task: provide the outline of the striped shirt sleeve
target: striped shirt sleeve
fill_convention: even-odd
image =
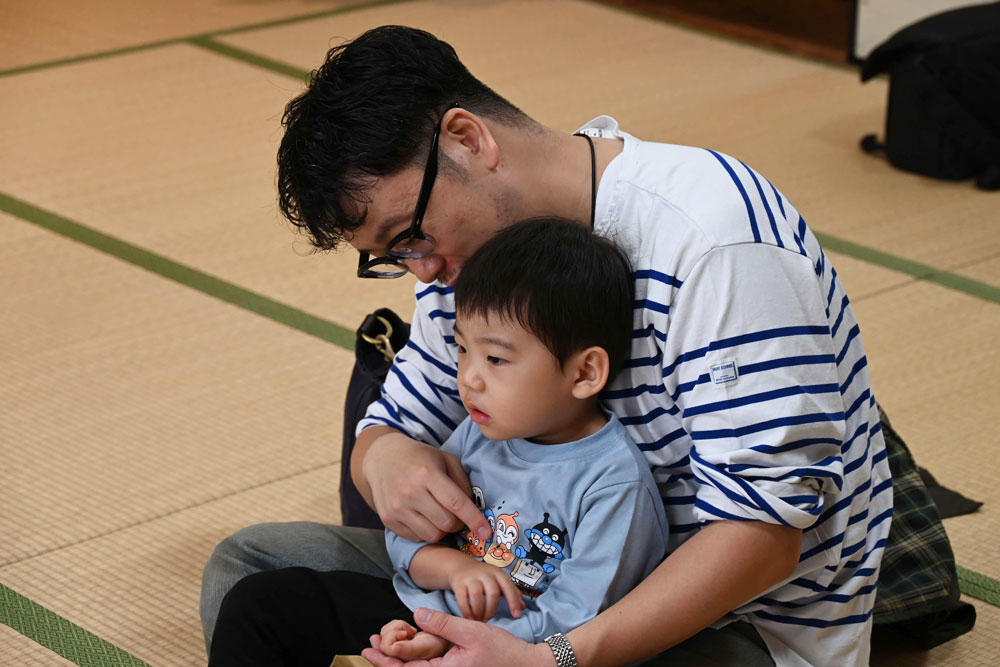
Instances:
[[[382,387],[381,398],[370,406],[364,419],[359,422],[357,433],[372,426],[390,426],[419,441],[435,445],[441,445],[467,415],[459,397],[457,386],[457,362],[451,346],[453,342],[454,308],[451,288],[429,287],[418,284],[417,301],[412,321],[409,341],[397,355]]]
[[[673,304],[672,323],[664,348],[662,377],[668,395],[677,395],[677,407],[685,430],[691,437],[690,462],[697,485],[694,511],[699,522],[723,519],[763,521],[803,529],[812,525],[843,486],[844,465],[840,455],[845,427],[845,412],[825,303],[812,262],[794,249],[748,242],[717,248],[705,254],[686,278]]]

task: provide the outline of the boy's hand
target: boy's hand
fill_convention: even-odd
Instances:
[[[421,631],[402,620],[393,620],[382,627],[380,638],[379,651],[384,655],[394,657],[402,661],[419,660],[427,660],[438,657],[443,656],[451,646],[450,642],[440,637]]]
[[[455,595],[457,602],[464,617],[471,620],[486,621],[494,617],[501,595],[505,598],[513,618],[519,618],[525,605],[522,594],[503,569],[469,558],[468,562],[454,569],[449,577],[449,585]]]

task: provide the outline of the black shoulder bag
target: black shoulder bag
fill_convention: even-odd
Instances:
[[[410,326],[389,308],[381,308],[366,317],[356,332],[355,351],[356,358],[347,392],[344,411],[344,426],[341,463],[340,495],[343,525],[379,529],[384,527],[378,516],[365,501],[353,483],[350,472],[351,455],[356,441],[355,432],[358,423],[363,419],[370,404],[381,398],[381,388],[395,355],[408,342]]]

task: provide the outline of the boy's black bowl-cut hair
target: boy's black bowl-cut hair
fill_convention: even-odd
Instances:
[[[616,244],[597,235],[584,224],[559,218],[535,218],[516,223],[498,233],[483,245],[464,265],[455,286],[456,309],[461,316],[496,317],[519,325],[537,337],[563,365],[573,353],[592,346],[599,346],[609,354],[609,381],[614,378],[626,359],[632,339],[633,307],[633,279],[629,259]]]

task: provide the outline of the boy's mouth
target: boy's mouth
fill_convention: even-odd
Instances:
[[[483,412],[470,403],[467,407],[470,417],[474,422],[481,425],[490,422],[490,416]]]

